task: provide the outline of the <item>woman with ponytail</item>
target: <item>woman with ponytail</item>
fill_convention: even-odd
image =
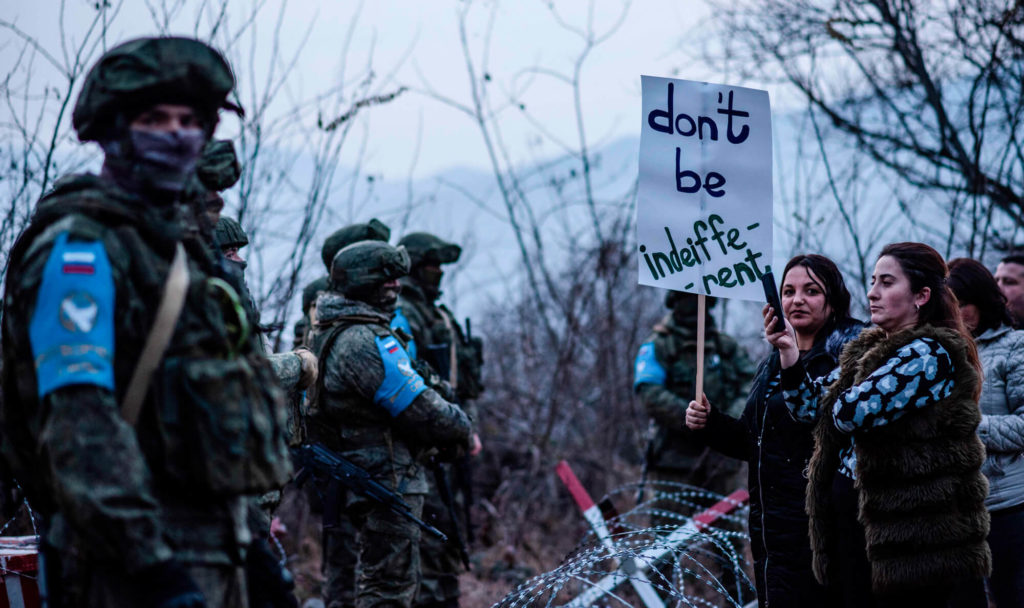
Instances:
[[[815,576],[827,587],[829,606],[866,607],[911,606],[986,607],[983,579],[992,568],[987,539],[990,519],[984,503],[989,488],[981,469],[986,453],[976,433],[981,417],[978,405],[982,372],[973,340],[961,323],[957,300],[946,284],[948,267],[935,249],[920,243],[895,243],[884,247],[875,265],[868,301],[873,326],[844,349],[838,368],[826,377],[812,378],[802,364],[789,322],[785,331],[773,332],[775,313],[767,309],[764,320],[768,341],[779,349],[782,391],[787,407],[796,420],[815,421],[815,446],[808,473],[807,507]]]

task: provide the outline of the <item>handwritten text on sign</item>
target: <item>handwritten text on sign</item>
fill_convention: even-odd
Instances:
[[[764,299],[758,280],[770,268],[772,249],[772,160],[770,103],[766,91],[698,82],[643,76],[643,119],[641,137],[637,220],[640,283],[688,292],[752,300]]]

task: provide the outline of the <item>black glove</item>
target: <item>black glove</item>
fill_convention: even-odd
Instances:
[[[250,608],[298,608],[298,601],[293,592],[294,582],[290,572],[282,566],[265,540],[256,540],[249,547],[246,560],[246,574]]]
[[[140,592],[140,596],[145,601],[144,605],[156,608],[206,608],[207,604],[200,590],[182,565],[174,561],[168,561],[147,568],[141,571],[133,578]]]

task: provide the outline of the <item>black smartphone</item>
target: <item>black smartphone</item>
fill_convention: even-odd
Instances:
[[[776,333],[784,330],[785,326],[782,308],[778,289],[772,272],[768,271],[762,275],[761,280],[763,287],[767,304],[772,307],[776,321],[772,333]]]

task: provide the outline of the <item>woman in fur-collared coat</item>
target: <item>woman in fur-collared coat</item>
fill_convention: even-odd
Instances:
[[[794,418],[816,421],[814,453],[810,462],[807,501],[815,575],[827,588],[831,606],[864,607],[915,606],[986,607],[983,579],[992,568],[988,545],[989,517],[984,503],[989,489],[981,468],[986,452],[976,433],[981,417],[978,404],[981,382],[980,365],[974,343],[960,321],[956,299],[944,282],[949,272],[941,256],[932,248],[917,242],[886,245],[877,261],[867,299],[874,326],[845,348],[838,368],[825,378],[811,378],[800,362],[791,331],[767,333],[768,340],[779,349],[784,399]],[[766,332],[774,325],[774,311],[766,312]]]

